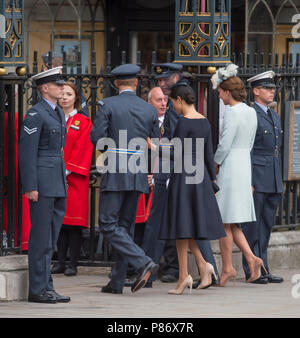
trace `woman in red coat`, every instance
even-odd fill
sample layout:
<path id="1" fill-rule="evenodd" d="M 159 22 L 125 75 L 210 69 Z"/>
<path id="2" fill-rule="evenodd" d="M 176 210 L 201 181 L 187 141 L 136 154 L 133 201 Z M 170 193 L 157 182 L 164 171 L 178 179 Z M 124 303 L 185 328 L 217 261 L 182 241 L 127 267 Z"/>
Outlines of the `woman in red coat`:
<path id="1" fill-rule="evenodd" d="M 89 201 L 89 174 L 92 156 L 93 146 L 89 137 L 92 126 L 91 120 L 78 112 L 81 106 L 80 97 L 75 86 L 72 82 L 68 82 L 64 87 L 63 97 L 59 101 L 60 106 L 62 107 L 65 113 L 67 128 L 67 137 L 64 152 L 68 188 L 67 195 L 67 205 L 66 212 L 62 227 L 59 236 L 57 244 L 58 263 L 52 269 L 52 273 L 63 273 L 69 276 L 76 275 L 77 271 L 77 264 L 80 253 L 81 243 L 81 231 L 83 227 L 88 227 Z M 70 249 L 70 265 L 66 266 L 65 262 L 68 248 Z"/>

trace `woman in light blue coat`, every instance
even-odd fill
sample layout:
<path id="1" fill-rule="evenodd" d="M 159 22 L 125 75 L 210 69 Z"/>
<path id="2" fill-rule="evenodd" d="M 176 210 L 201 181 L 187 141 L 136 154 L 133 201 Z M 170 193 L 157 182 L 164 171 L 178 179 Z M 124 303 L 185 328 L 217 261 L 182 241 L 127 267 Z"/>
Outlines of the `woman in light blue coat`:
<path id="1" fill-rule="evenodd" d="M 227 107 L 224 116 L 223 129 L 215 156 L 215 160 L 218 174 L 217 179 L 217 183 L 220 188 L 217 198 L 218 204 L 225 229 L 226 237 L 219 240 L 222 257 L 222 273 L 220 279 L 220 286 L 225 286 L 228 280 L 236 277 L 236 272 L 232 264 L 232 247 L 234 242 L 244 254 L 249 265 L 251 274 L 247 282 L 251 282 L 259 278 L 261 273 L 260 270 L 263 265 L 262 260 L 253 254 L 243 233 L 239 226 L 240 223 L 256 221 L 251 182 L 251 162 L 250 153 L 254 142 L 257 125 L 257 119 L 255 110 L 242 102 L 246 99 L 246 92 L 243 81 L 237 75 L 237 66 L 231 64 L 226 68 L 222 68 L 211 78 L 215 89 L 218 88 L 219 95 Z"/>

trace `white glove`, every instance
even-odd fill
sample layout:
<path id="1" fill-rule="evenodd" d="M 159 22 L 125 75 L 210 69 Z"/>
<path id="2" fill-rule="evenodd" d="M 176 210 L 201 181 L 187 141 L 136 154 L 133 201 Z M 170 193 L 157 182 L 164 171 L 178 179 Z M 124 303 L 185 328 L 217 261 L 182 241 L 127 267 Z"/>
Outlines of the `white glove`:
<path id="1" fill-rule="evenodd" d="M 169 183 L 170 179 L 167 179 L 166 184 L 166 188 L 168 188 Z"/>

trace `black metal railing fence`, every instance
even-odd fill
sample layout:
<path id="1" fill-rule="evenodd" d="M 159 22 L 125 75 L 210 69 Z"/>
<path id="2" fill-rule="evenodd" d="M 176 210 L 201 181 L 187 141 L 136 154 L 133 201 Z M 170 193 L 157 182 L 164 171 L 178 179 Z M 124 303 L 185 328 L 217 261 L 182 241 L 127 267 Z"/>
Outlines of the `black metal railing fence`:
<path id="1" fill-rule="evenodd" d="M 37 89 L 30 79 L 32 75 L 38 73 L 38 55 L 35 51 L 32 70 L 28 69 L 27 77 L 13 77 L 5 79 L 0 77 L 0 90 L 3 95 L 8 81 L 11 85 L 12 91 L 8 93 L 10 105 L 6 106 L 1 102 L 0 109 L 0 126 L 1 130 L 0 149 L 1 162 L 0 175 L 1 180 L 0 191 L 0 256 L 12 252 L 22 252 L 21 240 L 22 226 L 22 214 L 21 203 L 16 204 L 16 200 L 21 201 L 20 190 L 13 187 L 20 184 L 17 179 L 18 175 L 14 168 L 17 163 L 13 162 L 16 134 L 15 129 L 12 125 L 17 111 L 19 126 L 24 112 L 22 98 L 25 97 L 25 106 L 30 106 L 36 103 L 38 99 Z M 275 55 L 275 63 L 272 65 L 272 55 L 260 53 L 246 56 L 242 53 L 238 55 L 232 54 L 232 61 L 240 66 L 239 75 L 245 82 L 248 94 L 248 101 L 250 105 L 252 99 L 250 86 L 246 82 L 248 78 L 266 70 L 273 69 L 277 75 L 276 79 L 277 89 L 276 97 L 277 109 L 281 116 L 282 126 L 284 131 L 285 105 L 286 100 L 300 100 L 300 55 L 298 54 L 294 62 L 291 55 L 282 55 L 280 66 L 278 61 L 280 55 Z M 65 53 L 63 59 L 63 74 L 66 80 L 73 81 L 84 95 L 90 110 L 90 115 L 93 120 L 97 110 L 97 103 L 101 98 L 117 94 L 111 78 L 110 72 L 112 68 L 110 51 L 106 53 L 106 66 L 99 69 L 96 63 L 96 52 L 91 53 L 91 69 L 82 69 L 80 52 L 78 52 L 76 66 L 72 68 L 68 66 Z M 110 265 L 113 260 L 113 251 L 102 237 L 97 226 L 97 196 L 99 192 L 99 175 L 96 170 L 95 165 L 96 153 L 94 153 L 90 175 L 90 225 L 88 230 L 84 232 L 84 239 L 81 257 L 81 264 L 100 265 Z M 206 67 L 185 67 L 190 82 L 197 94 L 197 106 L 200 112 L 207 116 L 211 124 L 213 137 L 214 149 L 217 145 L 219 137 L 219 101 L 217 91 L 212 90 L 210 82 L 211 74 L 207 73 Z M 285 190 L 278 210 L 274 231 L 284 229 L 292 230 L 300 228 L 300 181 L 285 182 Z M 153 67 L 156 62 L 157 52 L 153 51 L 152 56 L 152 73 L 140 73 L 137 94 L 146 100 L 148 92 L 156 83 Z M 8 174 L 4 176 L 5 162 L 4 154 L 7 143 L 9 147 L 7 162 L 9 167 Z M 8 116 L 7 141 L 4 140 L 4 118 L 8 107 Z M 129 62 L 126 53 L 122 51 L 122 64 Z M 172 62 L 172 53 L 168 52 L 165 62 Z M 137 52 L 137 64 L 141 64 L 141 52 Z M 10 216 L 4 221 L 4 211 L 5 207 Z M 18 100 L 14 102 L 14 92 L 18 93 Z M 8 240 L 4 243 L 3 234 L 7 234 Z M 50 51 L 49 56 L 49 68 L 52 64 Z M 14 104 L 18 101 L 18 106 Z"/>

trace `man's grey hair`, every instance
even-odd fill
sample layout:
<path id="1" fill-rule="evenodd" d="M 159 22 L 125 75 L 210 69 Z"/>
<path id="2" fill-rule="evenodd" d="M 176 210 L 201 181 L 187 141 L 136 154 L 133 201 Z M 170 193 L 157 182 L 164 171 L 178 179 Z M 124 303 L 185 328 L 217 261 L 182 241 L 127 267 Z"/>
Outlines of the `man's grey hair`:
<path id="1" fill-rule="evenodd" d="M 152 88 L 151 89 L 148 94 L 148 101 L 152 102 L 152 92 L 155 88 L 159 88 L 161 87 L 157 86 Z"/>

